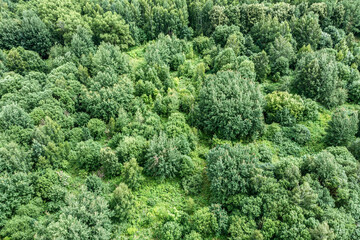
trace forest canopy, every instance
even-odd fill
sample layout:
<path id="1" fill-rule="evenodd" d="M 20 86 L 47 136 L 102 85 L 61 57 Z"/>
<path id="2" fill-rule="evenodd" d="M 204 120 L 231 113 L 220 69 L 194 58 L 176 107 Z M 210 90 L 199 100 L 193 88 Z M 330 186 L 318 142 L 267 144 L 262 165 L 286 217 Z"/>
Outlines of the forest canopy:
<path id="1" fill-rule="evenodd" d="M 74 240 L 123 240 L 127 239 L 192 240 L 355 240 L 360 239 L 360 28 L 360 0 L 239 0 L 235 1 L 195 0 L 97 0 L 86 1 L 66 0 L 0 0 L 0 239 L 9 240 L 51 239 Z"/>

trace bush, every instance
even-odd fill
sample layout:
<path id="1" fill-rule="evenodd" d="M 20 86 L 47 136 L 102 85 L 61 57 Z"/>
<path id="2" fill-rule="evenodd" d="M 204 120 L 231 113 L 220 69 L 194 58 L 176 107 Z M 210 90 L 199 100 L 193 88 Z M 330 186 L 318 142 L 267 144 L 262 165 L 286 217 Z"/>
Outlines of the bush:
<path id="1" fill-rule="evenodd" d="M 29 154 L 17 145 L 16 143 L 11 142 L 1 147 L 0 148 L 0 171 L 1 173 L 6 172 L 12 174 L 16 172 L 27 172 L 30 168 L 30 158 Z"/>
<path id="2" fill-rule="evenodd" d="M 259 161 L 266 163 L 271 163 L 272 161 L 273 153 L 271 149 L 268 145 L 264 144 L 260 144 L 257 148 L 259 156 Z"/>
<path id="3" fill-rule="evenodd" d="M 213 76 L 210 76 L 204 83 L 199 95 L 199 100 L 196 111 L 197 111 L 198 126 L 210 134 L 215 134 L 219 137 L 226 139 L 251 138 L 255 137 L 261 133 L 263 129 L 263 119 L 262 108 L 263 100 L 261 92 L 257 84 L 250 80 L 243 79 L 239 73 L 228 71 L 224 72 L 220 72 Z"/>
<path id="4" fill-rule="evenodd" d="M 24 240 L 31 240 L 35 234 L 34 227 L 33 229 L 32 223 L 37 220 L 27 216 L 20 216 L 16 215 L 13 217 L 8 221 L 6 223 L 2 230 L 0 232 L 0 236 L 4 238 L 2 239 Z"/>
<path id="5" fill-rule="evenodd" d="M 33 182 L 30 175 L 22 172 L 17 172 L 13 174 L 9 174 L 5 172 L 0 175 L 0 192 L 3 194 L 0 194 L 0 226 L 4 225 L 6 220 L 14 214 L 16 209 L 21 205 L 28 203 L 32 199 L 34 195 Z"/>
<path id="6" fill-rule="evenodd" d="M 166 96 L 162 97 L 161 93 L 157 95 L 156 98 L 154 105 L 154 111 L 161 116 L 163 116 L 167 117 L 171 114 L 179 110 L 180 103 L 178 95 L 174 90 L 170 90 Z"/>
<path id="7" fill-rule="evenodd" d="M 220 71 L 233 70 L 237 69 L 238 65 L 237 66 L 237 61 L 235 53 L 232 48 L 226 48 L 219 53 L 214 60 L 214 70 L 216 71 Z"/>
<path id="8" fill-rule="evenodd" d="M 102 120 L 98 119 L 94 118 L 96 119 L 90 119 L 90 120 L 87 125 L 88 129 L 89 129 L 92 136 L 95 140 L 101 139 L 105 134 L 106 129 L 106 125 Z"/>
<path id="9" fill-rule="evenodd" d="M 21 19 L 14 19 L 8 18 L 2 19 L 0 26 L 0 44 L 1 48 L 9 49 L 13 47 L 21 46 L 28 50 L 32 50 L 37 52 L 44 57 L 46 56 L 51 46 L 51 35 L 49 30 L 39 17 L 32 11 L 23 11 Z"/>
<path id="10" fill-rule="evenodd" d="M 98 48 L 93 58 L 92 66 L 93 64 L 92 71 L 93 75 L 97 75 L 95 74 L 100 71 L 103 72 L 108 72 L 111 68 L 115 73 L 119 74 L 123 74 L 129 72 L 130 68 L 129 63 L 129 59 L 126 54 L 122 53 L 119 47 L 108 43 L 102 42 Z"/>
<path id="11" fill-rule="evenodd" d="M 98 89 L 93 90 L 89 90 L 85 88 L 82 89 L 83 91 L 80 97 L 81 104 L 86 111 L 93 117 L 108 121 L 112 118 L 116 117 L 120 108 L 122 107 L 128 110 L 131 106 L 134 96 L 134 89 L 133 82 L 127 77 L 120 77 L 119 81 L 112 87 L 105 87 Z"/>
<path id="12" fill-rule="evenodd" d="M 139 166 L 135 158 L 133 158 L 129 161 L 124 163 L 123 169 L 121 174 L 122 178 L 127 185 L 127 186 L 133 190 L 135 190 L 139 188 L 144 179 L 143 175 L 142 177 L 142 172 L 143 168 Z"/>
<path id="13" fill-rule="evenodd" d="M 258 240 L 263 239 L 263 237 L 259 237 L 255 238 L 256 226 L 256 224 L 254 220 L 250 220 L 245 217 L 235 216 L 234 215 L 231 219 L 231 223 L 229 227 L 228 234 L 230 235 L 229 239 L 231 240 L 244 239 L 254 239 Z"/>
<path id="14" fill-rule="evenodd" d="M 206 52 L 210 51 L 210 49 L 214 46 L 214 42 L 212 38 L 209 38 L 204 36 L 200 36 L 193 39 L 193 49 L 198 53 L 201 55 L 206 54 Z"/>
<path id="15" fill-rule="evenodd" d="M 177 70 L 178 66 L 184 62 L 185 58 L 184 54 L 186 53 L 187 49 L 185 41 L 179 39 L 174 36 L 170 37 L 168 34 L 167 36 L 160 34 L 157 41 L 146 48 L 145 58 L 147 63 L 152 66 L 161 65 L 166 65 L 170 66 L 171 70 Z"/>
<path id="16" fill-rule="evenodd" d="M 360 104 L 360 81 L 356 81 L 352 83 L 351 84 L 349 88 L 349 99 L 353 102 L 357 104 Z"/>
<path id="17" fill-rule="evenodd" d="M 326 142 L 328 145 L 335 146 L 346 146 L 354 139 L 356 134 L 358 130 L 358 115 L 357 111 L 348 110 L 344 108 L 338 108 L 333 113 L 327 129 Z"/>
<path id="18" fill-rule="evenodd" d="M 197 172 L 190 175 L 187 175 L 182 178 L 182 186 L 186 194 L 190 194 L 194 195 L 199 193 L 201 192 L 201 188 L 204 181 L 203 176 L 201 172 Z"/>
<path id="19" fill-rule="evenodd" d="M 224 47 L 230 35 L 234 34 L 234 33 L 238 34 L 242 36 L 241 32 L 240 34 L 240 29 L 238 26 L 232 25 L 231 26 L 225 25 L 220 25 L 216 27 L 214 33 L 213 31 L 212 38 L 214 39 L 215 43 L 221 45 L 221 47 Z"/>
<path id="20" fill-rule="evenodd" d="M 181 162 L 182 156 L 175 143 L 174 139 L 169 139 L 164 132 L 158 135 L 154 136 L 150 143 L 149 148 L 145 157 L 146 160 L 145 165 L 145 173 L 152 176 L 157 176 L 162 178 L 173 177 L 177 176 L 181 168 Z"/>

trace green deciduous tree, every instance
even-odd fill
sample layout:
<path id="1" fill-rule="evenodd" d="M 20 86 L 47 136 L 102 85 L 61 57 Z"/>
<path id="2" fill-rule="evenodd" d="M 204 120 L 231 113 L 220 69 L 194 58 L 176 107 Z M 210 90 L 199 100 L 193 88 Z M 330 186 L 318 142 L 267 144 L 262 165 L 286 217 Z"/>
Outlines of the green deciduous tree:
<path id="1" fill-rule="evenodd" d="M 129 61 L 127 56 L 121 52 L 119 47 L 111 44 L 110 43 L 102 42 L 94 55 L 92 63 L 92 72 L 94 76 L 98 71 L 107 72 L 111 69 L 114 70 L 115 73 L 120 74 L 128 73 L 130 69 L 129 65 Z"/>
<path id="2" fill-rule="evenodd" d="M 199 95 L 199 101 L 197 106 L 198 126 L 208 133 L 215 134 L 220 137 L 228 139 L 247 138 L 255 137 L 261 133 L 263 126 L 263 118 L 262 111 L 263 97 L 256 83 L 250 80 L 242 78 L 239 73 L 230 71 L 220 72 L 206 79 Z"/>
<path id="3" fill-rule="evenodd" d="M 357 111 L 353 111 L 343 108 L 339 108 L 333 113 L 330 121 L 327 130 L 326 142 L 330 145 L 335 146 L 347 146 L 355 137 L 355 135 L 358 131 L 358 115 Z"/>
<path id="4" fill-rule="evenodd" d="M 311 53 L 307 53 L 297 62 L 297 74 L 293 85 L 300 94 L 320 102 L 328 107 L 332 107 L 340 105 L 345 102 L 347 97 L 346 92 L 343 91 L 341 82 L 339 81 L 337 64 L 333 53 L 332 53 L 325 50 Z"/>
<path id="5" fill-rule="evenodd" d="M 96 15 L 93 20 L 92 25 L 92 29 L 94 33 L 97 44 L 102 41 L 110 43 L 118 46 L 122 49 L 126 49 L 130 46 L 134 45 L 134 41 L 130 34 L 129 27 L 125 22 L 123 18 L 119 14 L 111 12 L 112 11 L 108 11 L 102 15 Z"/>
<path id="6" fill-rule="evenodd" d="M 291 25 L 293 37 L 294 37 L 297 43 L 298 49 L 309 44 L 311 45 L 313 49 L 317 49 L 317 47 L 321 38 L 322 32 L 321 27 L 320 27 L 318 18 L 316 15 L 308 14 L 309 15 L 305 15 L 300 18 L 296 18 L 294 17 L 291 21 Z"/>
<path id="7" fill-rule="evenodd" d="M 182 236 L 183 228 L 179 223 L 172 221 L 168 221 L 160 227 L 157 234 L 159 238 L 159 239 L 170 240 L 180 240 Z"/>
<path id="8" fill-rule="evenodd" d="M 101 166 L 100 157 L 100 151 L 101 147 L 100 143 L 96 142 L 91 139 L 84 142 L 79 142 L 76 147 L 75 154 L 73 159 L 74 163 L 78 164 L 80 168 L 82 168 L 88 171 L 92 171 L 96 170 Z"/>
<path id="9" fill-rule="evenodd" d="M 28 113 L 25 112 L 22 108 L 17 105 L 13 103 L 2 107 L 2 108 L 0 112 L 0 127 L 3 131 L 8 129 L 13 126 L 19 126 L 24 128 L 31 127 L 32 125 L 32 121 Z"/>
<path id="10" fill-rule="evenodd" d="M 87 125 L 88 129 L 89 129 L 92 136 L 95 140 L 98 140 L 102 138 L 105 134 L 106 129 L 106 125 L 103 121 L 99 119 L 93 118 L 94 119 L 90 119 Z"/>
<path id="11" fill-rule="evenodd" d="M 38 53 L 43 57 L 47 55 L 52 43 L 50 31 L 40 18 L 31 10 L 27 10 L 22 13 L 22 18 L 13 18 L 5 17 L 1 19 L 0 24 L 0 44 L 1 48 L 9 49 L 20 46 L 28 50 L 34 51 Z"/>
<path id="12" fill-rule="evenodd" d="M 115 220 L 126 220 L 130 215 L 133 208 L 134 197 L 131 190 L 128 187 L 125 183 L 120 183 L 118 187 L 113 191 L 112 197 L 110 201 L 110 207 L 113 211 L 114 215 Z"/>
<path id="13" fill-rule="evenodd" d="M 13 142 L 10 142 L 5 145 L 0 147 L 0 172 L 14 173 L 17 172 L 27 172 L 30 168 L 30 163 L 31 165 L 29 153 L 27 152 L 17 144 Z"/>
<path id="14" fill-rule="evenodd" d="M 60 239 L 84 239 L 95 238 L 101 240 L 108 240 L 111 236 L 111 226 L 110 213 L 107 201 L 102 197 L 94 194 L 83 189 L 81 191 L 78 195 L 69 194 L 66 198 L 66 205 L 60 209 L 59 213 L 48 225 L 46 222 L 39 228 L 38 235 L 39 239 L 59 238 Z"/>
<path id="15" fill-rule="evenodd" d="M 257 81 L 261 82 L 265 80 L 266 80 L 267 76 L 270 72 L 271 71 L 269 58 L 266 52 L 264 51 L 261 52 L 253 55 L 251 59 L 255 66 L 256 76 Z"/>
<path id="16" fill-rule="evenodd" d="M 306 120 L 316 120 L 318 116 L 318 108 L 316 104 L 311 100 L 304 101 L 299 95 L 294 95 L 287 92 L 277 92 L 277 91 L 267 95 L 265 98 L 266 102 L 265 109 L 265 118 L 268 123 L 275 122 L 280 123 L 284 125 L 291 125 L 299 121 Z M 311 114 L 309 115 L 309 111 Z"/>
<path id="17" fill-rule="evenodd" d="M 180 170 L 181 166 L 181 154 L 175 143 L 174 139 L 169 139 L 164 132 L 158 135 L 154 136 L 152 140 L 150 141 L 150 145 L 147 153 L 145 157 L 146 162 L 145 163 L 145 173 L 152 176 L 158 176 L 162 178 L 173 177 L 177 176 Z"/>
<path id="18" fill-rule="evenodd" d="M 240 193 L 246 194 L 250 192 L 252 188 L 251 180 L 257 174 L 258 170 L 256 165 L 258 158 L 250 148 L 240 145 L 233 147 L 227 145 L 223 145 L 215 148 L 210 151 L 207 157 L 208 169 L 207 171 L 211 186 L 210 186 L 213 196 L 217 201 L 221 202 L 234 195 Z"/>
<path id="19" fill-rule="evenodd" d="M 138 189 L 141 185 L 144 179 L 143 175 L 142 177 L 142 172 L 143 168 L 139 166 L 135 158 L 133 158 L 129 161 L 124 163 L 124 164 L 121 175 L 124 181 L 127 185 L 127 186 L 133 190 L 134 190 Z"/>
<path id="20" fill-rule="evenodd" d="M 108 147 L 107 147 L 100 149 L 100 159 L 105 175 L 105 176 L 110 177 L 116 176 L 120 174 L 121 165 L 118 160 L 118 158 L 116 155 L 115 151 Z"/>

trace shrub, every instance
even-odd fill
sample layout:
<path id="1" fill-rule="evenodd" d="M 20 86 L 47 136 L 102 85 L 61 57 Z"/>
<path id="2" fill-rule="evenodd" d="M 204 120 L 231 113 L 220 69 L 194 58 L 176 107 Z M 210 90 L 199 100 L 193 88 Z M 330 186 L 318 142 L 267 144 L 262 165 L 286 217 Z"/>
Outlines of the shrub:
<path id="1" fill-rule="evenodd" d="M 243 79 L 239 73 L 228 71 L 224 72 L 220 72 L 213 76 L 210 76 L 204 83 L 199 95 L 199 100 L 196 111 L 197 111 L 198 126 L 208 133 L 215 134 L 219 137 L 226 139 L 251 138 L 255 137 L 261 133 L 263 129 L 263 119 L 262 108 L 263 100 L 261 92 L 257 84 L 250 80 Z"/>
<path id="2" fill-rule="evenodd" d="M 218 228 L 216 233 L 219 235 L 222 234 L 226 234 L 228 229 L 229 218 L 227 213 L 225 209 L 221 208 L 221 205 L 219 204 L 212 204 L 210 208 L 210 210 L 215 216 L 217 220 L 217 222 Z"/>
<path id="3" fill-rule="evenodd" d="M 229 239 L 231 240 L 244 239 L 264 239 L 262 238 L 254 238 L 253 235 L 256 230 L 256 224 L 254 220 L 247 219 L 246 217 L 234 216 L 232 216 L 231 219 L 229 228 L 228 233 L 230 235 Z"/>
<path id="4" fill-rule="evenodd" d="M 126 54 L 122 53 L 119 47 L 108 43 L 102 42 L 98 48 L 93 58 L 93 60 L 92 65 L 93 63 L 92 72 L 94 76 L 98 71 L 104 72 L 108 72 L 110 68 L 111 69 L 113 70 L 118 74 L 123 74 L 129 72 L 130 68 L 129 63 L 129 59 Z"/>
<path id="5" fill-rule="evenodd" d="M 179 110 L 180 103 L 178 95 L 174 90 L 170 90 L 166 96 L 162 97 L 161 93 L 157 95 L 156 98 L 154 105 L 154 111 L 161 116 L 163 116 L 167 117 L 171 114 Z"/>
<path id="6" fill-rule="evenodd" d="M 214 42 L 212 38 L 209 38 L 204 36 L 200 36 L 193 39 L 193 49 L 198 53 L 201 55 L 205 54 L 206 52 L 210 51 L 210 49 L 214 46 Z"/>
<path id="7" fill-rule="evenodd" d="M 37 232 L 40 239 L 52 238 L 77 239 L 88 239 L 92 238 L 102 240 L 109 240 L 111 236 L 111 226 L 110 213 L 107 201 L 102 197 L 87 191 L 82 188 L 80 194 L 76 195 L 70 194 L 66 196 L 66 205 L 61 209 L 57 215 L 47 221 L 42 222 L 44 225 L 38 226 L 41 230 Z"/>
<path id="8" fill-rule="evenodd" d="M 219 71 L 234 70 L 237 68 L 237 61 L 235 53 L 233 49 L 231 48 L 226 48 L 218 54 L 214 60 L 214 67 L 215 71 Z"/>
<path id="9" fill-rule="evenodd" d="M 204 181 L 203 176 L 201 172 L 196 172 L 189 175 L 187 175 L 182 178 L 182 186 L 186 194 L 190 194 L 194 195 L 199 193 L 201 192 L 201 188 Z"/>
<path id="10" fill-rule="evenodd" d="M 0 236 L 4 238 L 2 239 L 24 240 L 31 240 L 35 234 L 34 227 L 33 229 L 32 223 L 37 220 L 27 216 L 21 216 L 15 215 L 8 221 L 6 223 L 2 230 L 0 232 Z"/>
<path id="11" fill-rule="evenodd" d="M 196 232 L 197 231 L 191 231 L 190 233 L 186 235 L 184 239 L 187 240 L 201 240 L 203 239 L 201 234 Z"/>
<path id="12" fill-rule="evenodd" d="M 224 47 L 230 35 L 234 34 L 234 33 L 238 34 L 242 36 L 241 32 L 240 34 L 240 29 L 238 26 L 232 25 L 231 26 L 225 25 L 220 25 L 216 27 L 214 33 L 213 31 L 212 38 L 214 39 L 215 43 L 221 45 L 221 47 Z"/>
<path id="13" fill-rule="evenodd" d="M 251 59 L 253 62 L 255 66 L 256 76 L 257 81 L 261 82 L 265 80 L 266 80 L 267 76 L 270 72 L 271 71 L 269 63 L 270 63 L 269 60 L 268 56 L 265 51 L 263 51 L 259 53 L 253 55 Z"/>
<path id="14" fill-rule="evenodd" d="M 133 82 L 127 77 L 121 77 L 117 83 L 112 87 L 107 87 L 101 88 L 97 90 L 89 90 L 85 88 L 81 89 L 83 90 L 80 99 L 81 104 L 86 111 L 93 117 L 101 119 L 108 122 L 110 118 L 115 118 L 117 115 L 120 108 L 123 107 L 127 110 L 129 109 L 133 100 L 134 96 L 134 89 Z"/>
<path id="15" fill-rule="evenodd" d="M 358 130 L 358 115 L 357 111 L 348 110 L 344 108 L 337 108 L 333 113 L 328 127 L 326 131 L 327 132 L 326 139 L 327 144 L 333 146 L 346 146 L 354 139 L 356 134 Z"/>
<path id="16" fill-rule="evenodd" d="M 359 104 L 360 102 L 360 81 L 356 81 L 352 83 L 351 84 L 349 88 L 349 97 L 351 101 L 357 104 Z"/>
<path id="17" fill-rule="evenodd" d="M 187 51 L 186 42 L 177 38 L 173 35 L 172 37 L 161 34 L 156 42 L 150 45 L 146 49 L 145 58 L 147 63 L 152 66 L 161 65 L 166 65 L 170 66 L 171 70 L 177 70 L 178 66 L 182 64 L 185 59 L 184 55 Z"/>
<path id="18" fill-rule="evenodd" d="M 271 163 L 272 161 L 273 154 L 271 149 L 268 145 L 264 144 L 261 144 L 257 146 L 257 148 L 259 156 L 259 161 L 266 163 Z"/>
<path id="19" fill-rule="evenodd" d="M 14 214 L 16 209 L 21 205 L 28 203 L 32 199 L 34 195 L 34 190 L 33 181 L 30 175 L 26 173 L 20 172 L 16 172 L 13 174 L 9 174 L 5 172 L 0 175 L 0 192 L 3 194 L 0 194 L 0 226 L 4 225 L 6 220 Z"/>
<path id="20" fill-rule="evenodd" d="M 16 143 L 11 142 L 1 147 L 0 148 L 0 172 L 5 172 L 13 174 L 13 173 L 18 172 L 27 172 L 30 168 L 30 159 L 29 154 L 17 145 Z"/>

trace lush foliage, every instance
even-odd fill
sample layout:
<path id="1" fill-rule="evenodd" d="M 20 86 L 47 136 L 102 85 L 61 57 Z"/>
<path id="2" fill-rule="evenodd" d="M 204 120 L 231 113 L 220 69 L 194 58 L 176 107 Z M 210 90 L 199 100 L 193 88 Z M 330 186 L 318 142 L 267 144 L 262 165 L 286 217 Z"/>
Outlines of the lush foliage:
<path id="1" fill-rule="evenodd" d="M 242 0 L 236 1 L 186 0 L 95 0 L 89 1 L 61 0 L 3 0 L 0 6 L 0 240 L 97 239 L 221 240 L 282 240 L 295 239 L 360 240 L 360 133 L 359 129 L 360 91 L 360 0 Z"/>
<path id="2" fill-rule="evenodd" d="M 229 71 L 216 73 L 217 74 L 206 79 L 202 88 L 199 94 L 199 102 L 197 108 L 197 115 L 198 125 L 208 133 L 215 134 L 223 138 L 230 139 L 254 137 L 261 133 L 263 126 L 263 116 L 262 111 L 263 97 L 256 83 L 251 80 L 242 77 L 240 73 Z"/>

